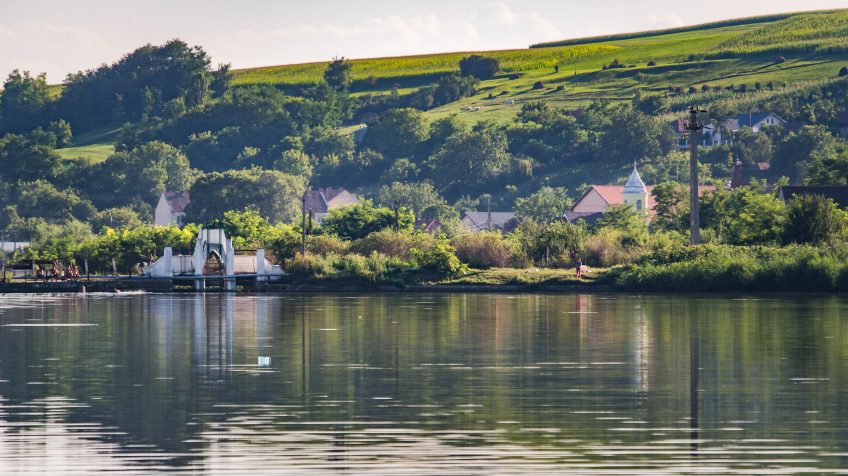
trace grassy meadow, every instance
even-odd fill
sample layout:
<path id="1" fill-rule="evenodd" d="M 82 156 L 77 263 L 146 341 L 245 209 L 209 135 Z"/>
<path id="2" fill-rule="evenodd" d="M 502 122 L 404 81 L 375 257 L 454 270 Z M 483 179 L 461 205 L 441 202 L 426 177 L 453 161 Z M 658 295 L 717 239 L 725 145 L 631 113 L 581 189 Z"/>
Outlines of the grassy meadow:
<path id="1" fill-rule="evenodd" d="M 62 158 L 71 160 L 82 159 L 98 162 L 103 161 L 115 152 L 115 143 L 118 135 L 122 130 L 120 126 L 114 125 L 97 129 L 87 133 L 74 137 L 73 143 L 67 147 L 56 149 L 56 153 Z"/>

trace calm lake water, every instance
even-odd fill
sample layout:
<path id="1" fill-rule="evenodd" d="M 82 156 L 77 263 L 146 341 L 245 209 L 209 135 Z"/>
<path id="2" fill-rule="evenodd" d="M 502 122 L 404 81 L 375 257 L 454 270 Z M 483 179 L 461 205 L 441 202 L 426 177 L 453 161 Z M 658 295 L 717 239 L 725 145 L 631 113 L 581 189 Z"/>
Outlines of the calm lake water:
<path id="1" fill-rule="evenodd" d="M 834 473 L 848 465 L 848 297 L 799 297 L 434 294 L 333 296 L 95 294 L 89 295 L 0 295 L 0 474 L 86 474 L 91 473 L 302 474 L 306 473 L 453 474 L 551 473 L 604 474 L 749 473 L 753 474 Z"/>

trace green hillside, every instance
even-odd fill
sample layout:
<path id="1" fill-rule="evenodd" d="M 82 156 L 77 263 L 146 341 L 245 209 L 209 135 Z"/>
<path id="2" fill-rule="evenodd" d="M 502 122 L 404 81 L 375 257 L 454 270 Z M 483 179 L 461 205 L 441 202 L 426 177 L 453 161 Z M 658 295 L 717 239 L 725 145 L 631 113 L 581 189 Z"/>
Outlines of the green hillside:
<path id="1" fill-rule="evenodd" d="M 848 62 L 848 10 L 838 10 L 746 18 L 664 30 L 568 40 L 503 51 L 465 52 L 351 60 L 352 96 L 408 95 L 433 84 L 446 75 L 457 70 L 460 59 L 472 54 L 494 57 L 500 61 L 501 72 L 492 79 L 481 82 L 475 95 L 426 111 L 425 115 L 431 120 L 456 115 L 468 123 L 482 122 L 511 123 L 523 104 L 543 99 L 549 106 L 564 109 L 582 108 L 597 100 L 630 101 L 636 97 L 664 96 L 672 108 L 668 120 L 690 103 L 709 106 L 714 100 L 744 102 L 835 77 L 839 69 Z M 290 95 L 299 95 L 303 89 L 321 81 L 328 62 L 273 66 L 231 71 L 233 86 L 276 85 Z M 68 159 L 83 158 L 99 162 L 113 152 L 117 127 L 102 127 L 76 138 L 72 146 L 57 151 L 61 157 Z M 50 95 L 59 95 L 61 88 L 53 87 Z"/>
<path id="2" fill-rule="evenodd" d="M 665 94 L 671 88 L 744 86 L 750 89 L 769 84 L 781 86 L 833 77 L 845 61 L 845 53 L 848 49 L 848 10 L 839 10 L 749 18 L 674 29 L 537 45 L 529 49 L 483 52 L 476 53 L 499 58 L 503 75 L 481 83 L 478 94 L 428 112 L 433 118 L 460 113 L 469 123 L 484 120 L 509 121 L 523 102 L 542 99 L 557 107 L 576 108 L 598 99 L 629 100 L 636 95 Z M 451 71 L 456 71 L 459 59 L 470 54 L 466 52 L 351 61 L 354 94 L 388 94 L 394 86 L 400 94 L 409 93 Z M 234 84 L 276 84 L 288 90 L 319 81 L 327 63 L 310 63 L 233 71 Z M 603 69 L 616 60 L 623 68 Z"/>

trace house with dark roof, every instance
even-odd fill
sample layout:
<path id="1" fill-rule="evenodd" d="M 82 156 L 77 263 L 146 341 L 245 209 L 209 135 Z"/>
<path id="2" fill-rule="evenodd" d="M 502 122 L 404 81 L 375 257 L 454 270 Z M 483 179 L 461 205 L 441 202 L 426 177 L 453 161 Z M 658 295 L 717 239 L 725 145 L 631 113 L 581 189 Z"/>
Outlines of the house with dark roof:
<path id="1" fill-rule="evenodd" d="M 161 194 L 154 213 L 154 224 L 160 226 L 166 226 L 175 225 L 181 227 L 186 224 L 185 211 L 190 202 L 189 193 L 186 191 L 166 191 Z"/>
<path id="2" fill-rule="evenodd" d="M 422 231 L 433 234 L 439 232 L 443 225 L 438 219 L 432 218 L 421 218 L 414 221 L 413 228 L 416 230 Z"/>
<path id="3" fill-rule="evenodd" d="M 767 186 L 772 174 L 770 172 L 771 164 L 767 162 L 759 162 L 755 164 L 746 166 L 737 160 L 733 170 L 731 179 L 726 188 L 733 189 L 750 184 L 751 180 L 761 181 L 766 180 Z"/>
<path id="4" fill-rule="evenodd" d="M 359 204 L 360 200 L 353 194 L 342 188 L 336 188 L 329 187 L 312 190 L 312 189 L 307 190 L 304 195 L 304 207 L 306 212 L 311 214 L 318 224 L 327 216 L 330 210 L 347 206 Z"/>
<path id="5" fill-rule="evenodd" d="M 848 209 L 848 187 L 844 186 L 825 186 L 813 185 L 811 186 L 785 186 L 780 189 L 778 197 L 781 201 L 786 202 L 797 196 L 808 196 L 817 195 L 832 199 L 841 209 Z"/>
<path id="6" fill-rule="evenodd" d="M 727 121 L 725 127 L 728 131 L 737 132 L 744 127 L 748 127 L 755 133 L 767 127 L 786 124 L 786 121 L 775 114 L 767 112 L 751 112 L 747 114 L 741 114 Z"/>
<path id="7" fill-rule="evenodd" d="M 515 212 L 486 212 L 468 211 L 462 214 L 460 222 L 465 229 L 475 232 L 489 230 L 499 230 L 505 232 L 513 231 L 517 225 L 517 221 Z"/>

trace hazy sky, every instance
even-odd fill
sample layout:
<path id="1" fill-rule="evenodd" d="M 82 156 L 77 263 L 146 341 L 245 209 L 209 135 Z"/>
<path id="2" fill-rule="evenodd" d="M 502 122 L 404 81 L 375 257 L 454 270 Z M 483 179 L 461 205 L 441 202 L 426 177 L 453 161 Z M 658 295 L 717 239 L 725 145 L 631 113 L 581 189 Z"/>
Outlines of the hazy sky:
<path id="1" fill-rule="evenodd" d="M 15 68 L 47 73 L 50 83 L 59 83 L 67 73 L 113 61 L 144 43 L 161 43 L 176 36 L 193 45 L 200 45 L 213 56 L 213 62 L 229 62 L 236 68 L 325 60 L 337 55 L 351 58 L 484 49 L 521 48 L 540 41 L 685 25 L 723 19 L 789 11 L 848 7 L 848 0 L 707 0 L 695 9 L 685 0 L 432 0 L 413 2 L 398 0 L 349 1 L 341 0 L 286 1 L 250 0 L 3 0 L 0 16 L 0 75 L 4 78 Z"/>

